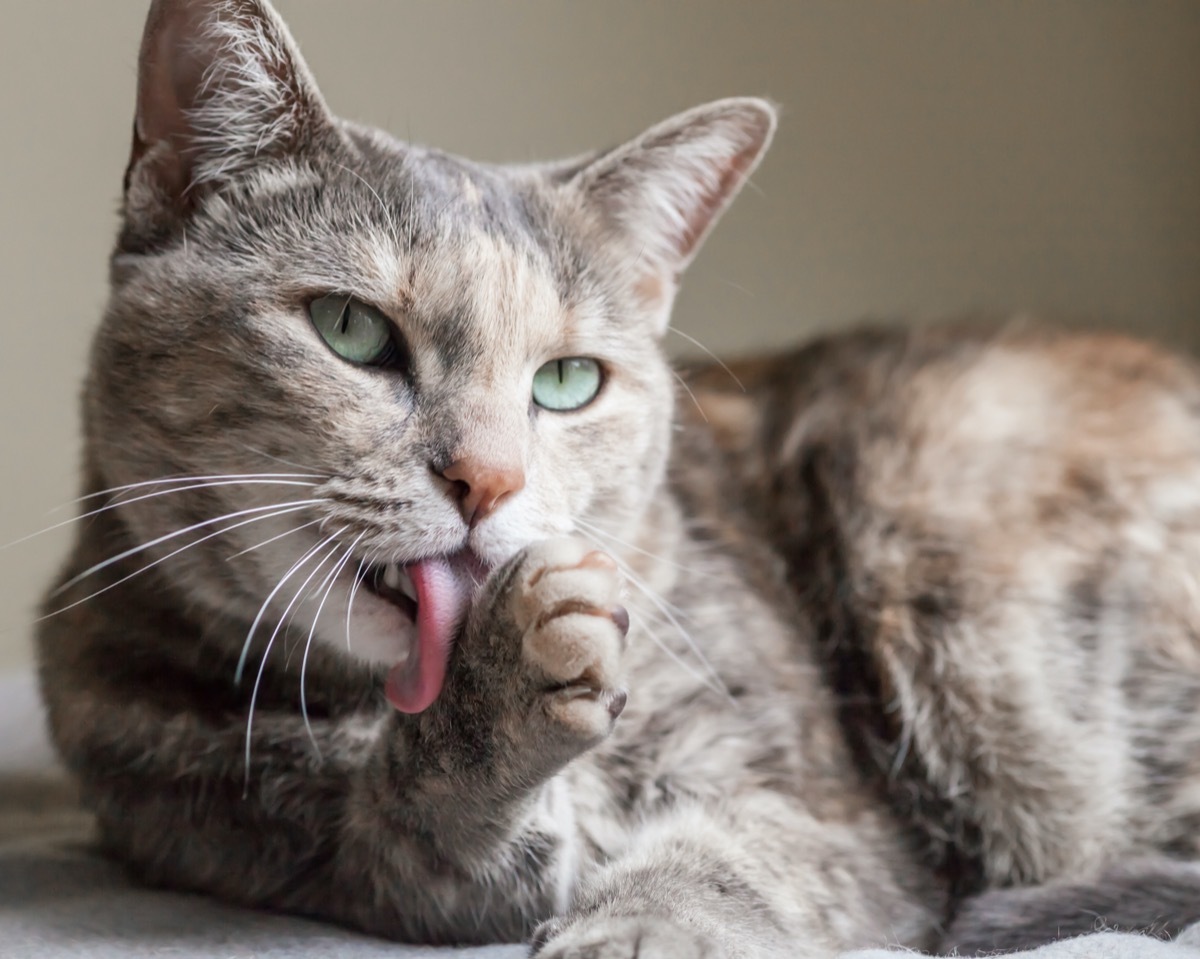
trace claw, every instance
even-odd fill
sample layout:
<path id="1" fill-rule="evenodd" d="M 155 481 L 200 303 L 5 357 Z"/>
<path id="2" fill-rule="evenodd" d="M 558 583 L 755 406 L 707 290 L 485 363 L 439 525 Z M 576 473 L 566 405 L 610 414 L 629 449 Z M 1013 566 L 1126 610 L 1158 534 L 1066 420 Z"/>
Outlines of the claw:
<path id="1" fill-rule="evenodd" d="M 630 627 L 630 620 L 628 612 L 623 606 L 617 605 L 612 608 L 610 615 L 614 623 L 621 632 L 623 636 L 628 634 Z"/>

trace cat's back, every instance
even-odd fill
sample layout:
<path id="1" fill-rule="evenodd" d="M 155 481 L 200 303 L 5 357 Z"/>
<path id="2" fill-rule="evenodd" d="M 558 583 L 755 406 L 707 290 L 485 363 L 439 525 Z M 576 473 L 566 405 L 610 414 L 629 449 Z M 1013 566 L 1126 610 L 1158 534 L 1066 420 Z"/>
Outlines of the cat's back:
<path id="1" fill-rule="evenodd" d="M 1000 522 L 1014 522 L 1027 529 L 1136 522 L 1169 523 L 1200 507 L 1200 371 L 1192 360 L 1120 334 L 1013 327 L 987 330 L 947 327 L 872 329 L 820 339 L 787 355 L 733 364 L 731 373 L 710 367 L 690 382 L 719 446 L 760 495 L 788 495 L 788 477 L 816 469 L 835 472 L 845 510 L 867 505 L 922 516 L 926 524 L 987 527 L 996 550 Z"/>
<path id="2" fill-rule="evenodd" d="M 896 446 L 923 458 L 921 465 L 936 474 L 945 466 L 936 457 L 970 450 L 1003 457 L 1010 467 L 1035 455 L 1046 466 L 1045 454 L 1053 452 L 1063 466 L 1081 468 L 1114 452 L 1113 444 L 1121 444 L 1130 458 L 1145 461 L 1161 460 L 1164 468 L 1200 453 L 1200 372 L 1194 362 L 1149 343 L 1116 333 L 1071 331 L 1012 325 L 997 329 L 962 327 L 871 328 L 818 339 L 790 353 L 699 370 L 689 381 L 720 443 L 733 453 L 755 452 L 775 461 L 792 459 L 801 448 L 854 440 L 863 461 Z"/>
<path id="3" fill-rule="evenodd" d="M 1200 376 L 1191 360 L 1122 335 L 1011 327 L 990 330 L 946 328 L 880 329 L 821 339 L 788 355 L 733 366 L 745 393 L 721 370 L 706 370 L 690 382 L 730 470 L 741 478 L 747 508 L 787 564 L 789 580 L 814 625 L 829 683 L 839 697 L 852 748 L 904 815 L 928 826 L 930 846 L 964 882 L 1030 880 L 1086 869 L 1119 853 L 1188 842 L 1177 824 L 1198 811 L 1188 799 L 1200 778 L 1200 722 L 1191 706 L 1200 698 Z"/>

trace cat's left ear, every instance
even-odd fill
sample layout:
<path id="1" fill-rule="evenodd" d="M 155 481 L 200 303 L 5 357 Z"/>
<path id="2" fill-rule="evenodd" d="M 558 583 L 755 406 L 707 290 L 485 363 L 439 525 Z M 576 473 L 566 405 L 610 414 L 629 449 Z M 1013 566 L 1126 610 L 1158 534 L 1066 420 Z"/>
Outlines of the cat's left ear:
<path id="1" fill-rule="evenodd" d="M 318 90 L 283 21 L 266 0 L 153 0 L 147 19 L 139 59 L 138 95 L 132 148 L 125 188 L 145 186 L 183 213 L 202 191 L 239 175 L 263 158 L 297 152 L 321 136 L 333 135 L 333 123 Z"/>
<path id="2" fill-rule="evenodd" d="M 679 276 L 695 256 L 708 234 L 759 163 L 770 142 L 776 126 L 776 111 L 769 102 L 755 98 L 731 98 L 696 107 L 654 126 L 639 137 L 593 161 L 575 174 L 574 181 L 584 192 L 586 204 L 599 213 L 605 232 L 633 275 L 637 291 L 655 317 L 659 333 L 665 331 Z"/>

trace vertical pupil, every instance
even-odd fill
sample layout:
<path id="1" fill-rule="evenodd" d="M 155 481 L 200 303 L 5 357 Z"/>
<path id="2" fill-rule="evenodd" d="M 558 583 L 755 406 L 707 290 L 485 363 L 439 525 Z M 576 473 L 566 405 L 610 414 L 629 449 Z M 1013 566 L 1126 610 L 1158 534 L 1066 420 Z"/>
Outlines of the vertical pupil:
<path id="1" fill-rule="evenodd" d="M 558 378 L 561 386 L 565 381 L 565 374 L 564 372 L 565 364 L 563 360 L 557 360 L 557 366 Z"/>
<path id="2" fill-rule="evenodd" d="M 344 335 L 346 334 L 348 328 L 349 318 L 349 298 L 344 303 L 339 318 L 339 332 Z"/>

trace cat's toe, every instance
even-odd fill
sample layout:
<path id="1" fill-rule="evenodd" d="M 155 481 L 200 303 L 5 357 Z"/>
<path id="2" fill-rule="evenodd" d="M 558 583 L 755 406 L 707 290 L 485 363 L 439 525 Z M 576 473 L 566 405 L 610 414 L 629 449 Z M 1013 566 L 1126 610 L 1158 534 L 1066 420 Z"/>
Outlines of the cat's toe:
<path id="1" fill-rule="evenodd" d="M 726 954 L 718 944 L 696 932 L 660 917 L 648 916 L 610 917 L 577 925 L 565 926 L 554 924 L 546 928 L 547 933 L 536 938 L 531 959 L 725 959 Z"/>
<path id="2" fill-rule="evenodd" d="M 622 579 L 616 564 L 609 556 L 576 539 L 558 539 L 531 546 L 510 593 L 510 610 L 522 633 L 522 656 L 527 670 L 541 691 L 544 714 L 579 738 L 594 739 L 607 734 L 628 699 L 621 683 L 621 661 L 629 628 L 629 615 L 620 603 Z"/>

